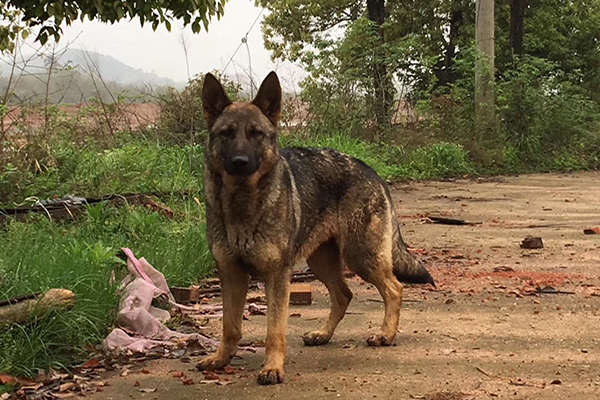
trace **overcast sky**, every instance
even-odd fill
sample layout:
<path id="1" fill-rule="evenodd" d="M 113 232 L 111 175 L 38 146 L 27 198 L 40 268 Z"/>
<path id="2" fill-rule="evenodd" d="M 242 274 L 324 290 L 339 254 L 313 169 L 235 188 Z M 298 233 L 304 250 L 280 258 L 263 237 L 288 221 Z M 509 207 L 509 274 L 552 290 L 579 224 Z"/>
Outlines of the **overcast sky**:
<path id="1" fill-rule="evenodd" d="M 60 45 L 72 42 L 71 46 L 110 55 L 131 66 L 137 68 L 179 81 L 187 81 L 188 74 L 182 40 L 182 36 L 187 44 L 190 75 L 223 69 L 234 54 L 244 36 L 261 12 L 260 8 L 255 7 L 253 0 L 229 0 L 226 5 L 224 17 L 219 21 L 214 18 L 209 27 L 209 32 L 192 33 L 190 28 L 181 29 L 181 24 L 174 24 L 171 33 L 161 26 L 155 32 L 147 25 L 142 28 L 137 20 L 111 25 L 88 21 L 82 22 L 78 21 L 69 27 L 63 27 L 64 33 Z M 297 66 L 289 63 L 273 62 L 270 57 L 270 52 L 264 48 L 260 23 L 264 13 L 248 35 L 248 44 L 250 52 L 253 75 L 257 85 L 273 69 L 277 70 L 283 85 L 289 89 L 295 87 L 302 78 L 302 70 Z M 249 68 L 248 51 L 243 44 L 227 69 L 226 73 L 231 76 L 240 75 L 247 76 Z"/>

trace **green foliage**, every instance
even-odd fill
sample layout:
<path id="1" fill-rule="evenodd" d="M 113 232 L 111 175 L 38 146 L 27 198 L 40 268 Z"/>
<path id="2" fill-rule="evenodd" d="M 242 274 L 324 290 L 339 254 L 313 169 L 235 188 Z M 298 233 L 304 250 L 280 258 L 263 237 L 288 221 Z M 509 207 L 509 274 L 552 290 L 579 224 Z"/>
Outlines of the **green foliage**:
<path id="1" fill-rule="evenodd" d="M 409 169 L 417 179 L 430 179 L 449 178 L 458 176 L 474 174 L 476 169 L 470 160 L 468 154 L 461 146 L 454 144 L 441 142 L 430 146 L 417 149 L 411 154 L 411 160 L 409 165 Z"/>
<path id="2" fill-rule="evenodd" d="M 0 53 L 14 51 L 16 40 L 25 39 L 29 36 L 29 30 L 26 25 L 20 22 L 21 13 L 17 10 L 7 7 L 6 1 L 0 1 Z"/>
<path id="3" fill-rule="evenodd" d="M 555 64 L 542 59 L 531 57 L 524 57 L 518 61 L 514 70 L 508 71 L 497 84 L 497 103 L 500 120 L 500 127 L 504 140 L 512 145 L 526 164 L 542 166 L 551 169 L 563 170 L 563 166 L 571 165 L 567 169 L 574 167 L 573 159 L 582 149 L 585 153 L 585 143 L 600 126 L 599 109 L 598 105 L 588 97 L 583 89 L 573 84 L 570 76 L 566 74 Z M 549 155 L 558 157 L 553 165 Z M 571 152 L 575 155 L 564 158 L 565 152 Z M 586 163 L 578 162 L 579 167 L 584 167 Z"/>
<path id="4" fill-rule="evenodd" d="M 197 145 L 177 146 L 166 146 L 151 142 L 139 141 L 132 141 L 117 148 L 102 150 L 90 144 L 83 149 L 76 145 L 65 140 L 58 140 L 51 143 L 49 150 L 51 157 L 41 170 L 21 170 L 9 164 L 0 173 L 0 202 L 20 202 L 24 197 L 34 196 L 42 198 L 60 197 L 74 193 L 84 196 L 97 196 L 105 194 L 133 192 L 166 192 L 173 193 L 185 190 L 196 192 L 201 191 L 203 160 L 203 148 Z"/>
<path id="5" fill-rule="evenodd" d="M 281 139 L 283 147 L 298 146 L 319 147 L 332 148 L 362 160 L 370 166 L 384 179 L 390 181 L 406 179 L 442 179 L 477 173 L 477 168 L 470 160 L 467 152 L 459 145 L 448 143 L 439 143 L 429 146 L 420 147 L 412 151 L 408 151 L 401 147 L 382 144 L 375 144 L 343 134 L 334 134 L 300 138 L 292 136 L 286 136 Z"/>
<path id="6" fill-rule="evenodd" d="M 182 20 L 185 26 L 191 25 L 193 32 L 199 32 L 203 27 L 206 31 L 212 17 L 220 18 L 223 14 L 226 0 L 207 1 L 207 0 L 176 2 L 151 1 L 145 2 L 98 0 L 78 0 L 67 2 L 56 0 L 10 0 L 0 2 L 3 11 L 0 15 L 16 11 L 21 12 L 20 20 L 32 27 L 40 27 L 36 40 L 44 44 L 52 36 L 58 41 L 62 32 L 61 24 L 71 25 L 77 19 L 97 20 L 107 23 L 113 23 L 128 19 L 138 19 L 141 25 L 150 24 L 155 31 L 160 24 L 165 26 L 167 30 L 171 30 L 171 20 Z M 10 41 L 15 39 L 8 36 L 8 45 L 3 41 L 0 34 L 0 43 L 5 45 L 0 50 L 4 50 L 10 47 Z"/>

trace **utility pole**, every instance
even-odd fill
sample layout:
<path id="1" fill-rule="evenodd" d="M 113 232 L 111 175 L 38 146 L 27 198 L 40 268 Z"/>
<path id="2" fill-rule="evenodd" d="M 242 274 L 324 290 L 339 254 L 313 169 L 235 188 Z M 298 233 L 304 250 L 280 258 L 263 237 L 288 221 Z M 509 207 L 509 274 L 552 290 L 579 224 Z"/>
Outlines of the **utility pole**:
<path id="1" fill-rule="evenodd" d="M 494 0 L 476 0 L 476 38 L 477 58 L 475 68 L 475 107 L 476 127 L 479 139 L 484 141 L 493 138 L 495 114 L 494 99 L 494 65 L 495 53 L 494 49 L 495 41 L 494 30 L 495 32 Z"/>

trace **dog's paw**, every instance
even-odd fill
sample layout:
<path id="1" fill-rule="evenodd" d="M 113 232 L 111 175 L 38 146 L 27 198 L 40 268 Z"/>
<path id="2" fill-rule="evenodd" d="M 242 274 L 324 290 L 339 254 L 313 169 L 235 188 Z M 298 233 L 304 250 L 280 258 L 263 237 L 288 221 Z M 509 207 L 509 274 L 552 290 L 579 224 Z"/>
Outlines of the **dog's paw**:
<path id="1" fill-rule="evenodd" d="M 306 346 L 317 346 L 324 345 L 328 343 L 331 337 L 325 333 L 321 331 L 312 331 L 310 332 L 306 332 L 302 337 L 303 341 Z"/>
<path id="2" fill-rule="evenodd" d="M 222 369 L 229 364 L 230 360 L 229 358 L 221 356 L 217 354 L 212 355 L 204 358 L 195 366 L 199 370 L 217 370 Z"/>
<path id="3" fill-rule="evenodd" d="M 390 346 L 392 343 L 392 339 L 386 336 L 379 334 L 378 335 L 374 335 L 370 336 L 367 340 L 367 344 L 370 346 L 375 347 Z"/>
<path id="4" fill-rule="evenodd" d="M 284 373 L 283 368 L 264 368 L 260 372 L 257 378 L 257 382 L 261 385 L 270 385 L 279 384 L 284 382 Z"/>

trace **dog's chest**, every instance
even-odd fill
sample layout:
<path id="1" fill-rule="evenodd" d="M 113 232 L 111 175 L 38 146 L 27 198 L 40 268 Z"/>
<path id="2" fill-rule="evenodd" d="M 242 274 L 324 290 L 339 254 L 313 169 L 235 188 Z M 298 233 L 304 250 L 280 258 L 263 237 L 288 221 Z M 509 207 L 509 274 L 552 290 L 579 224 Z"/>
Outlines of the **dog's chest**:
<path id="1" fill-rule="evenodd" d="M 230 253 L 234 256 L 237 262 L 248 265 L 259 271 L 265 268 L 269 268 L 274 264 L 280 264 L 282 260 L 283 255 L 289 244 L 288 239 L 279 235 L 277 231 L 270 227 L 260 225 L 250 228 L 246 226 L 234 223 L 226 224 L 227 234 L 227 241 Z"/>

